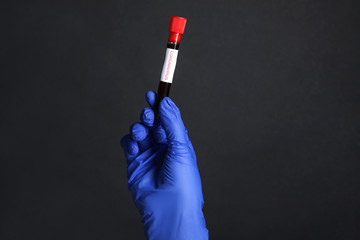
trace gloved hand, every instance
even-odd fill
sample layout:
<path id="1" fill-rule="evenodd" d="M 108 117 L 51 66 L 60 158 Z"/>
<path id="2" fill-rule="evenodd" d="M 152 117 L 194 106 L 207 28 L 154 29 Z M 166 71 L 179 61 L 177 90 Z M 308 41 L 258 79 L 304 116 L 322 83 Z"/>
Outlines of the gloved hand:
<path id="1" fill-rule="evenodd" d="M 159 111 L 160 121 L 155 120 L 154 111 L 149 108 L 144 108 L 140 117 L 142 123 L 135 123 L 130 128 L 130 134 L 123 137 L 120 143 L 124 150 L 128 165 L 127 171 L 128 177 L 128 186 L 136 206 L 140 212 L 146 237 L 151 240 L 197 240 L 208 239 L 208 233 L 202 211 L 203 199 L 200 176 L 197 166 L 195 153 L 180 115 L 180 111 L 170 98 L 164 98 L 159 105 Z M 145 96 L 150 106 L 154 107 L 156 95 L 150 90 Z"/>

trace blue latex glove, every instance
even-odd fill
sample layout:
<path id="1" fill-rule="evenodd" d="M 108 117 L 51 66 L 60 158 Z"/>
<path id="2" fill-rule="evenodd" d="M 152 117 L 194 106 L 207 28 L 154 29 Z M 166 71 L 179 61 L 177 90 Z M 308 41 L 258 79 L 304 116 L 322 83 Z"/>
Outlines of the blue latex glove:
<path id="1" fill-rule="evenodd" d="M 195 153 L 180 115 L 180 111 L 170 98 L 164 98 L 161 102 L 159 108 L 160 122 L 155 121 L 154 112 L 151 108 L 144 108 L 140 116 L 141 122 L 133 124 L 130 128 L 130 134 L 123 137 L 121 143 L 125 153 L 128 165 L 127 171 L 128 177 L 128 187 L 132 194 L 135 204 L 141 214 L 144 229 L 147 239 L 156 240 L 197 240 L 208 239 L 208 233 L 202 211 L 203 199 L 200 176 L 197 166 Z M 145 96 L 150 106 L 154 107 L 156 97 L 154 92 L 150 91 Z"/>

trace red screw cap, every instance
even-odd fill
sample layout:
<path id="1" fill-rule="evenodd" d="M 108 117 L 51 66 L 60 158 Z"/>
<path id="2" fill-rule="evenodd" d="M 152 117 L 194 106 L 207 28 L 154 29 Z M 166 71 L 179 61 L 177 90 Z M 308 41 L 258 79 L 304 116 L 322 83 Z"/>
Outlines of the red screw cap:
<path id="1" fill-rule="evenodd" d="M 169 32 L 178 33 L 183 34 L 184 32 L 187 19 L 185 18 L 175 16 L 171 16 L 170 24 L 169 28 Z"/>

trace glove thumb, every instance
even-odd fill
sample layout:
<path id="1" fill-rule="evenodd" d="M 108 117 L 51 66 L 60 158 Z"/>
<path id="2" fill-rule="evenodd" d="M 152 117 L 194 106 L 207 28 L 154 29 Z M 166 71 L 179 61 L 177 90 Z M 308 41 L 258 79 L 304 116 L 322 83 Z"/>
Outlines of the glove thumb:
<path id="1" fill-rule="evenodd" d="M 169 143 L 174 143 L 187 144 L 187 135 L 184 124 L 183 123 L 179 109 L 171 99 L 167 97 L 165 97 L 160 103 L 159 108 L 160 122 L 166 133 L 167 137 Z"/>

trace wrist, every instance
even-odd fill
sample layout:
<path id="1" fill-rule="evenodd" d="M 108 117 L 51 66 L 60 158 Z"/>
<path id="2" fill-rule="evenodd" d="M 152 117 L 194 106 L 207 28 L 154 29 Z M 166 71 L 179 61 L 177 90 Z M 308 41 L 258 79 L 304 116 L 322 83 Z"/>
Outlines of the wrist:
<path id="1" fill-rule="evenodd" d="M 152 240 L 208 240 L 208 232 L 202 212 L 198 213 L 193 212 L 192 214 L 182 214 L 179 216 L 174 217 L 166 216 L 151 216 L 148 220 L 143 223 L 144 228 L 147 239 Z"/>
<path id="2" fill-rule="evenodd" d="M 180 197 L 173 197 L 177 195 L 172 193 L 165 198 L 168 200 L 161 202 L 153 202 L 151 209 L 146 209 L 143 213 L 143 217 L 142 219 L 143 225 L 147 239 L 162 240 L 162 239 L 170 240 L 174 239 L 179 240 L 208 240 L 208 232 L 202 210 L 203 201 L 201 200 L 193 201 L 191 205 L 186 201 Z"/>

